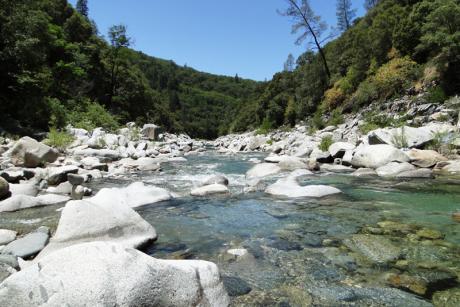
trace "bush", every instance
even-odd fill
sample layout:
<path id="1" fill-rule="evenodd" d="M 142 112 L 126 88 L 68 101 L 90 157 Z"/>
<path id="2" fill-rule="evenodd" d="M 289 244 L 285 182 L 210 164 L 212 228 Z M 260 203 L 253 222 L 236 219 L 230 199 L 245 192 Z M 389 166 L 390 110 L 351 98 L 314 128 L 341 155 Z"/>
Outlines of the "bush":
<path id="1" fill-rule="evenodd" d="M 361 83 L 352 98 L 352 100 L 354 103 L 356 108 L 368 104 L 379 97 L 378 90 L 374 83 L 373 83 L 368 80 L 366 80 Z"/>
<path id="2" fill-rule="evenodd" d="M 408 147 L 408 143 L 404 127 L 401 127 L 400 132 L 401 133 L 397 132 L 395 133 L 392 138 L 392 143 L 398 148 L 403 149 L 401 148 L 406 148 Z"/>
<path id="3" fill-rule="evenodd" d="M 433 141 L 430 142 L 427 147 L 429 149 L 434 150 L 444 155 L 449 155 L 455 152 L 456 146 L 452 144 L 455 140 L 455 139 L 459 137 L 458 133 L 451 133 L 447 131 L 446 131 L 435 132 Z"/>
<path id="4" fill-rule="evenodd" d="M 331 116 L 328 122 L 329 125 L 337 126 L 344 123 L 344 119 L 343 117 L 342 110 L 340 109 L 335 109 L 331 114 Z"/>
<path id="5" fill-rule="evenodd" d="M 106 129 L 110 131 L 113 131 L 119 128 L 119 125 L 115 117 L 111 114 L 101 105 L 95 102 L 85 101 L 79 110 L 69 113 L 69 121 L 71 125 L 77 128 L 82 128 L 90 131 L 97 127 L 101 127 Z"/>
<path id="6" fill-rule="evenodd" d="M 330 146 L 333 144 L 332 136 L 326 136 L 324 137 L 323 137 L 319 146 L 319 149 L 323 151 L 328 151 Z"/>
<path id="7" fill-rule="evenodd" d="M 50 130 L 48 134 L 47 135 L 47 139 L 44 140 L 44 143 L 49 146 L 56 148 L 59 150 L 63 151 L 64 150 L 74 141 L 74 137 L 68 133 L 64 131 L 61 131 L 53 127 L 54 128 L 50 128 Z"/>
<path id="8" fill-rule="evenodd" d="M 266 134 L 268 134 L 272 128 L 272 123 L 270 122 L 268 118 L 265 118 L 262 123 L 258 130 L 256 132 L 257 135 Z"/>
<path id="9" fill-rule="evenodd" d="M 448 97 L 447 96 L 442 88 L 443 87 L 437 86 L 435 87 L 433 87 L 428 90 L 428 94 L 426 98 L 427 100 L 427 102 L 435 104 L 440 104 L 447 100 Z"/>
<path id="10" fill-rule="evenodd" d="M 321 129 L 325 127 L 325 123 L 323 119 L 321 108 L 319 108 L 315 113 L 312 119 L 311 120 L 311 127 L 314 129 Z"/>
<path id="11" fill-rule="evenodd" d="M 344 102 L 345 98 L 345 96 L 342 90 L 339 86 L 339 83 L 336 83 L 333 88 L 330 89 L 325 92 L 324 97 L 324 104 L 327 109 L 330 110 L 334 109 L 339 106 Z"/>

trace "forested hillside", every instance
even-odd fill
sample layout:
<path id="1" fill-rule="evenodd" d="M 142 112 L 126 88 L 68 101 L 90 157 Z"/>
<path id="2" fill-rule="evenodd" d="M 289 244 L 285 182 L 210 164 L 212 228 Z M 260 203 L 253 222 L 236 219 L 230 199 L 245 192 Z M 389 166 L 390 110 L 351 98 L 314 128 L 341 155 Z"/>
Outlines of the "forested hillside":
<path id="1" fill-rule="evenodd" d="M 232 126 L 232 130 L 241 131 L 262 126 L 264 130 L 286 124 L 292 124 L 309 117 L 312 125 L 320 128 L 328 123 L 325 119 L 329 118 L 331 124 L 340 122 L 340 115 L 344 112 L 356 111 L 373 101 L 383 101 L 405 93 L 410 87 L 416 92 L 423 89 L 429 92 L 428 99 L 436 103 L 442 102 L 445 97 L 460 92 L 460 2 L 456 0 L 396 0 L 366 1 L 369 10 L 365 17 L 354 20 L 348 25 L 341 17 L 352 15 L 353 11 L 353 1 L 338 0 L 339 27 L 344 32 L 336 39 L 331 41 L 322 48 L 330 75 L 325 68 L 320 52 L 307 52 L 298 59 L 296 67 L 293 71 L 286 70 L 275 75 L 258 99 L 244 106 Z M 324 26 L 310 9 L 308 1 L 294 1 L 306 14 L 307 20 L 317 27 L 314 33 L 320 36 L 324 30 Z M 302 32 L 306 26 L 301 17 L 299 23 L 293 23 Z M 296 6 L 292 11 L 287 11 L 289 17 L 296 17 Z M 312 36 L 308 29 L 298 35 Z"/>
<path id="2" fill-rule="evenodd" d="M 2 119 L 0 126 L 17 133 L 29 133 L 38 129 L 45 131 L 50 127 L 61 128 L 68 124 L 85 128 L 100 126 L 112 129 L 129 121 L 135 121 L 139 123 L 154 122 L 173 132 L 186 132 L 195 137 L 212 138 L 226 131 L 240 104 L 247 100 L 257 86 L 256 82 L 235 77 L 223 77 L 199 72 L 190 68 L 181 67 L 170 61 L 159 60 L 128 48 L 131 40 L 125 26 L 114 26 L 107 35 L 108 41 L 104 40 L 98 32 L 95 23 L 90 20 L 86 8 L 79 13 L 65 0 L 20 0 L 16 1 L 0 0 L 0 112 Z"/>
<path id="3" fill-rule="evenodd" d="M 236 77 L 215 76 L 146 55 L 131 49 L 129 33 L 124 25 L 113 26 L 103 39 L 96 25 L 89 17 L 86 6 L 76 10 L 65 0 L 0 0 L 0 101 L 1 127 L 13 133 L 29 133 L 33 131 L 46 131 L 50 127 L 61 128 L 69 124 L 77 127 L 92 128 L 99 126 L 112 129 L 129 121 L 135 121 L 139 123 L 154 122 L 173 132 L 186 132 L 193 137 L 212 138 L 222 134 L 259 128 L 268 129 L 296 123 L 307 119 L 318 128 L 328 123 L 340 123 L 340 114 L 357 110 L 373 101 L 383 101 L 402 94 L 409 88 L 430 91 L 434 103 L 460 91 L 460 5 L 458 0 L 394 0 L 366 1 L 369 10 L 366 16 L 353 20 L 353 1 L 338 1 L 338 27 L 342 32 L 325 45 L 307 52 L 294 63 L 292 57 L 283 72 L 276 74 L 270 82 L 257 82 Z M 292 6 L 283 14 L 289 17 L 299 17 L 291 4 L 296 3 L 313 25 L 313 33 L 321 39 L 326 30 L 319 16 L 315 16 L 306 0 L 286 1 Z M 307 28 L 300 17 L 300 23 L 294 23 L 295 30 L 302 31 Z M 300 38 L 312 37 L 308 31 L 299 33 Z"/>

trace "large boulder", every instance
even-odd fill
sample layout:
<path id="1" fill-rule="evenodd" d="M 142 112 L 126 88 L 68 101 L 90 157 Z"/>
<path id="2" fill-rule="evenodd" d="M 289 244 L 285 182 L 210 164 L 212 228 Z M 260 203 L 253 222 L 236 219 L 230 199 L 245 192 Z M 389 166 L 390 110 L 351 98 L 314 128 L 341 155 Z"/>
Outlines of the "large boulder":
<path id="1" fill-rule="evenodd" d="M 154 124 L 145 124 L 142 129 L 141 132 L 142 136 L 147 139 L 154 141 L 158 140 L 159 134 L 161 133 L 160 128 L 160 127 Z"/>
<path id="2" fill-rule="evenodd" d="M 229 306 L 229 298 L 225 290 L 216 265 L 210 262 L 194 260 L 158 260 L 131 248 L 107 242 L 94 242 L 73 246 L 56 252 L 40 260 L 5 280 L 0 286 L 0 306 L 151 306 Z"/>
<path id="3" fill-rule="evenodd" d="M 446 161 L 437 163 L 435 167 L 435 171 L 443 175 L 459 175 L 460 173 L 460 160 L 454 160 L 452 161 Z"/>
<path id="4" fill-rule="evenodd" d="M 193 196 L 202 196 L 218 194 L 224 194 L 229 193 L 229 190 L 227 186 L 222 184 L 210 184 L 212 185 L 207 185 L 193 189 L 191 192 L 192 197 Z"/>
<path id="5" fill-rule="evenodd" d="M 46 227 L 40 227 L 35 231 L 29 234 L 24 237 L 11 242 L 2 250 L 2 254 L 8 254 L 13 255 L 17 257 L 26 258 L 33 256 L 40 252 L 45 246 L 48 242 L 49 238 L 49 229 Z"/>
<path id="6" fill-rule="evenodd" d="M 1 177 L 0 178 L 0 199 L 2 199 L 8 196 L 10 192 L 9 191 L 9 184 L 6 180 Z"/>
<path id="7" fill-rule="evenodd" d="M 76 244 L 93 241 L 109 241 L 118 243 L 126 247 L 137 248 L 157 238 L 156 230 L 137 213 L 120 200 L 114 197 L 110 200 L 94 202 L 84 201 L 72 201 L 68 202 L 62 212 L 55 234 L 52 238 L 47 246 L 38 256 L 40 258 L 54 251 Z"/>
<path id="8" fill-rule="evenodd" d="M 429 168 L 434 166 L 439 162 L 443 161 L 447 161 L 448 159 L 437 152 L 433 150 L 423 150 L 413 149 L 406 153 L 409 156 L 411 163 L 419 167 L 425 168 Z"/>
<path id="9" fill-rule="evenodd" d="M 453 126 L 442 124 L 431 124 L 427 126 L 416 128 L 406 126 L 399 128 L 385 128 L 372 131 L 368 134 L 368 140 L 370 145 L 381 144 L 385 144 L 392 145 L 397 147 L 418 148 L 422 147 L 435 139 L 437 132 L 449 132 L 454 130 Z"/>
<path id="10" fill-rule="evenodd" d="M 377 174 L 381 177 L 394 177 L 401 173 L 416 170 L 416 167 L 411 164 L 406 162 L 402 163 L 395 162 L 391 162 L 388 164 L 383 166 L 376 169 Z"/>
<path id="11" fill-rule="evenodd" d="M 328 150 L 332 157 L 337 158 L 342 158 L 348 150 L 349 151 L 353 150 L 357 147 L 355 145 L 347 142 L 336 142 L 331 145 Z"/>
<path id="12" fill-rule="evenodd" d="M 292 171 L 298 169 L 305 169 L 307 168 L 307 164 L 305 163 L 303 159 L 297 157 L 287 156 L 282 156 L 278 165 L 282 170 L 288 171 Z"/>
<path id="13" fill-rule="evenodd" d="M 281 168 L 277 165 L 272 163 L 262 163 L 256 165 L 249 170 L 246 174 L 246 178 L 250 179 L 251 178 L 259 178 L 277 174 L 281 172 Z"/>
<path id="14" fill-rule="evenodd" d="M 229 184 L 229 179 L 222 175 L 216 175 L 208 178 L 200 185 L 203 186 L 215 184 L 220 184 L 226 186 L 230 185 Z"/>
<path id="15" fill-rule="evenodd" d="M 12 196 L 20 195 L 35 196 L 39 193 L 39 189 L 38 188 L 35 184 L 31 183 L 22 183 L 20 184 L 10 184 L 9 187 Z"/>
<path id="16" fill-rule="evenodd" d="M 268 188 L 264 191 L 268 194 L 276 196 L 281 196 L 293 198 L 304 197 L 311 197 L 318 198 L 335 194 L 341 193 L 342 192 L 338 189 L 330 186 L 320 185 L 300 186 L 294 177 L 289 176 L 289 177 L 278 180 L 277 182 L 267 187 Z"/>
<path id="17" fill-rule="evenodd" d="M 57 185 L 59 184 L 67 181 L 67 175 L 70 174 L 77 174 L 79 170 L 80 169 L 76 166 L 70 165 L 66 166 L 50 168 L 48 171 L 48 173 L 47 180 L 49 185 Z"/>
<path id="18" fill-rule="evenodd" d="M 248 144 L 246 148 L 247 150 L 252 151 L 259 149 L 262 145 L 266 144 L 269 139 L 268 137 L 260 135 L 256 135 L 256 136 L 251 137 L 248 142 Z"/>
<path id="19" fill-rule="evenodd" d="M 95 196 L 88 200 L 89 201 L 98 204 L 102 204 L 109 205 L 114 202 L 117 202 L 129 207 L 133 208 L 168 200 L 172 199 L 173 195 L 168 190 L 153 186 L 147 186 L 140 182 L 135 182 L 124 188 L 105 188 L 100 190 Z"/>
<path id="20" fill-rule="evenodd" d="M 54 149 L 33 139 L 29 137 L 24 137 L 18 140 L 9 153 L 12 163 L 16 166 L 32 167 L 37 167 L 42 165 L 46 163 L 51 163 L 55 162 L 58 157 L 58 152 Z"/>
<path id="21" fill-rule="evenodd" d="M 375 169 L 385 165 L 391 162 L 409 162 L 409 157 L 405 153 L 398 149 L 390 145 L 363 145 L 356 149 L 351 163 L 354 167 L 358 167 L 371 168 Z"/>

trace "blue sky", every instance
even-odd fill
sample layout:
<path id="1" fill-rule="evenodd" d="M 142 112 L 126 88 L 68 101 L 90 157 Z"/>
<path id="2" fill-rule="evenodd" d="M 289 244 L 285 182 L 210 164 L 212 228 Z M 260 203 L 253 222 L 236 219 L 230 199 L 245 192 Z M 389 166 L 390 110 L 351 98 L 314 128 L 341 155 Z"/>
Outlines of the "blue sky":
<path id="1" fill-rule="evenodd" d="M 296 37 L 291 34 L 291 25 L 288 18 L 280 16 L 276 10 L 286 8 L 285 0 L 114 0 L 89 0 L 90 18 L 95 20 L 101 33 L 105 34 L 111 25 L 122 23 L 128 26 L 128 32 L 135 42 L 133 48 L 156 57 L 173 60 L 180 65 L 186 64 L 198 70 L 218 74 L 233 76 L 237 74 L 242 77 L 258 80 L 271 79 L 273 74 L 281 70 L 289 52 L 296 57 L 305 51 L 306 45 L 298 46 L 294 44 Z M 335 6 L 336 0 L 311 0 L 312 8 L 330 25 L 336 25 Z M 364 15 L 363 0 L 352 0 L 354 7 L 358 9 L 358 15 Z M 78 0 L 69 0 L 74 5 Z"/>

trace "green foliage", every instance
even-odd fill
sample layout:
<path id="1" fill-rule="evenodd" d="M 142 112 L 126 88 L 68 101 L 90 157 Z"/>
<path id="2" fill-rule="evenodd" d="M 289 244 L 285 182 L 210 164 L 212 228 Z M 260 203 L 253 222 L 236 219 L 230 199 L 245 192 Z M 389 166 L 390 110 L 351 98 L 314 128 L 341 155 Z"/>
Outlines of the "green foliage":
<path id="1" fill-rule="evenodd" d="M 50 146 L 58 149 L 62 151 L 66 149 L 74 140 L 73 136 L 64 131 L 59 130 L 53 127 L 51 127 L 49 133 L 48 131 L 47 137 L 44 141 L 44 143 Z"/>
<path id="2" fill-rule="evenodd" d="M 105 130 L 114 131 L 120 127 L 115 117 L 111 114 L 101 105 L 97 103 L 88 101 L 83 101 L 81 106 L 76 110 L 72 112 L 68 115 L 68 123 L 77 128 L 82 128 L 90 131 L 97 127 L 101 127 L 107 129 Z"/>
<path id="3" fill-rule="evenodd" d="M 328 125 L 337 126 L 344 123 L 344 119 L 343 114 L 341 109 L 334 109 L 336 110 L 332 111 L 331 116 L 328 122 Z"/>
<path id="4" fill-rule="evenodd" d="M 265 118 L 262 123 L 258 130 L 256 132 L 257 135 L 264 135 L 268 134 L 271 130 L 272 128 L 272 124 L 269 120 L 268 118 Z"/>
<path id="5" fill-rule="evenodd" d="M 399 127 L 403 126 L 406 122 L 406 118 L 404 117 L 394 118 L 384 113 L 371 112 L 364 116 L 364 123 L 359 128 L 362 134 L 366 134 L 372 131 L 380 128 L 393 127 Z"/>
<path id="6" fill-rule="evenodd" d="M 396 147 L 401 149 L 406 148 L 408 148 L 408 144 L 407 137 L 405 131 L 404 126 L 399 129 L 395 133 L 392 138 L 392 142 Z"/>
<path id="7" fill-rule="evenodd" d="M 434 150 L 442 154 L 447 156 L 451 154 L 455 153 L 456 147 L 453 143 L 456 139 L 460 137 L 459 133 L 453 133 L 446 131 L 439 131 L 434 134 L 434 138 L 427 147 L 429 149 Z"/>
<path id="8" fill-rule="evenodd" d="M 444 91 L 442 87 L 438 86 L 434 87 L 433 87 L 428 90 L 428 95 L 426 96 L 427 102 L 435 104 L 440 104 L 447 100 L 448 97 L 447 96 Z"/>
<path id="9" fill-rule="evenodd" d="M 322 151 L 328 151 L 330 146 L 334 143 L 332 137 L 333 136 L 327 136 L 323 137 L 319 146 L 319 149 Z"/>

